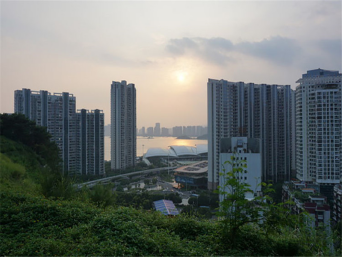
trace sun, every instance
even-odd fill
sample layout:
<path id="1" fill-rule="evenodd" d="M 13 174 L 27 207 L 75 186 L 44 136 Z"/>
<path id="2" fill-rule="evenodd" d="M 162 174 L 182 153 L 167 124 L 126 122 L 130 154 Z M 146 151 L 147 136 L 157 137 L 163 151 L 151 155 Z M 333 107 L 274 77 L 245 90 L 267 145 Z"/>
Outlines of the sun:
<path id="1" fill-rule="evenodd" d="M 178 80 L 181 82 L 182 82 L 186 79 L 185 78 L 184 74 L 179 74 L 178 76 Z"/>
<path id="2" fill-rule="evenodd" d="M 178 80 L 178 81 L 182 83 L 186 81 L 188 73 L 187 75 L 187 72 L 183 71 L 178 71 L 176 74 L 176 76 Z"/>

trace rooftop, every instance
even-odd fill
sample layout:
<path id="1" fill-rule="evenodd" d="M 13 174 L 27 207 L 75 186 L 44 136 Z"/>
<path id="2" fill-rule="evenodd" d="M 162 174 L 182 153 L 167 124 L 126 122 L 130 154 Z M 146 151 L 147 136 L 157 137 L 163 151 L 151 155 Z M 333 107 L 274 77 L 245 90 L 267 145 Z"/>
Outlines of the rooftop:
<path id="1" fill-rule="evenodd" d="M 202 154 L 207 154 L 208 152 L 208 145 L 206 144 L 199 144 L 201 145 L 191 146 L 186 146 L 182 145 L 178 146 L 179 145 L 168 146 L 170 147 L 165 149 L 161 148 L 149 148 L 145 154 L 144 156 L 145 158 L 156 157 L 172 157 L 193 156 L 198 156 Z"/>
<path id="2" fill-rule="evenodd" d="M 160 200 L 158 201 L 154 201 L 154 206 L 156 210 L 161 212 L 165 215 L 178 215 L 179 213 L 179 212 L 175 206 L 173 202 L 174 201 L 168 200 Z"/>
<path id="3" fill-rule="evenodd" d="M 197 174 L 204 173 L 208 171 L 208 163 L 207 161 L 203 161 L 190 165 L 186 166 L 182 166 L 182 167 L 176 169 L 175 172 L 180 173 L 188 173 Z"/>

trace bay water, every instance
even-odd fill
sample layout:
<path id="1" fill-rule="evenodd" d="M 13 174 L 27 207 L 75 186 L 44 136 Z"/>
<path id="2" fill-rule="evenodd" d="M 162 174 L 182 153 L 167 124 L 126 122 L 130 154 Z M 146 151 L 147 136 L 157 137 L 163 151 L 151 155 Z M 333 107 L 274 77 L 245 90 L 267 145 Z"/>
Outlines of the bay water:
<path id="1" fill-rule="evenodd" d="M 158 137 L 150 138 L 139 136 L 137 138 L 137 156 L 142 156 L 143 153 L 146 153 L 149 148 L 160 148 L 167 149 L 169 145 L 170 146 L 178 146 L 182 145 L 189 146 L 194 146 L 202 144 L 208 144 L 207 140 L 189 139 L 178 139 L 174 137 Z M 110 161 L 111 157 L 110 156 L 110 144 L 111 146 L 110 138 L 109 136 L 105 136 L 104 140 L 105 148 L 105 153 L 104 153 L 106 161 Z"/>

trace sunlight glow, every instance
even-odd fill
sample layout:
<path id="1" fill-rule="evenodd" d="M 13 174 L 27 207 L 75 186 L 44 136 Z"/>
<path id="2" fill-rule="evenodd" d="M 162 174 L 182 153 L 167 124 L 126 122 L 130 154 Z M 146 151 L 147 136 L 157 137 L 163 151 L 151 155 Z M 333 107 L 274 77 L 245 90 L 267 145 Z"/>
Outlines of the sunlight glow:
<path id="1" fill-rule="evenodd" d="M 183 82 L 185 78 L 183 74 L 179 74 L 181 75 L 178 75 L 178 80 L 181 82 Z"/>
<path id="2" fill-rule="evenodd" d="M 183 71 L 178 71 L 176 74 L 176 76 L 179 82 L 185 82 L 187 77 L 188 73 Z"/>

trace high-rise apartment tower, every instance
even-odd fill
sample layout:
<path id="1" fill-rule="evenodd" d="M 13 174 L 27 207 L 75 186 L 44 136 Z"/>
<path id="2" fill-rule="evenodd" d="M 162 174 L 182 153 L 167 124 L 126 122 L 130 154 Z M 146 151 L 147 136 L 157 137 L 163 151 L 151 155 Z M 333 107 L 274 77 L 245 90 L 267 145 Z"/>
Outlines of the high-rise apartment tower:
<path id="1" fill-rule="evenodd" d="M 154 129 L 154 136 L 160 136 L 161 134 L 161 130 L 160 123 L 156 123 Z"/>
<path id="2" fill-rule="evenodd" d="M 136 90 L 134 84 L 127 84 L 126 81 L 118 82 L 113 81 L 111 85 L 111 169 L 126 169 L 124 168 L 135 166 L 136 160 Z"/>
<path id="3" fill-rule="evenodd" d="M 76 97 L 67 92 L 51 94 L 47 91 L 42 90 L 38 91 L 33 91 L 25 89 L 15 91 L 14 98 L 14 112 L 23 114 L 28 118 L 36 122 L 37 125 L 44 126 L 51 135 L 53 141 L 55 141 L 60 150 L 60 155 L 63 161 L 63 171 L 68 171 L 77 174 L 95 174 L 100 175 L 104 174 L 104 147 L 103 143 L 99 143 L 98 147 L 94 148 L 93 144 L 81 144 L 81 137 L 85 134 L 97 136 L 99 141 L 97 142 L 103 142 L 103 133 L 104 129 L 103 124 L 103 113 L 94 116 L 99 117 L 96 122 L 94 118 L 90 118 L 91 114 L 88 118 L 99 125 L 93 127 L 89 121 L 87 126 L 83 126 L 78 116 L 82 113 L 76 113 Z M 96 173 L 94 169 L 81 168 L 81 163 L 80 154 L 85 151 L 88 153 L 87 158 L 97 160 L 98 166 Z M 100 112 L 99 109 L 91 112 L 94 113 Z"/>
<path id="4" fill-rule="evenodd" d="M 342 75 L 337 71 L 332 71 L 320 69 L 316 69 L 308 71 L 296 82 L 300 84 L 296 87 L 296 166 L 297 178 L 303 181 L 309 181 L 320 184 L 333 184 L 340 183 L 342 178 L 342 115 L 341 108 L 342 104 L 341 91 L 341 81 Z"/>
<path id="5" fill-rule="evenodd" d="M 294 102 L 290 100 L 294 97 L 294 93 L 290 86 L 272 85 L 237 82 L 231 82 L 224 80 L 219 80 L 209 79 L 207 84 L 208 94 L 208 189 L 214 189 L 218 186 L 220 165 L 219 158 L 221 138 L 244 137 L 260 139 L 261 149 L 262 177 L 263 181 L 267 181 L 271 180 L 274 182 L 290 179 L 292 158 L 294 158 L 293 144 L 292 139 L 294 132 L 292 125 L 294 121 L 293 112 Z"/>
<path id="6" fill-rule="evenodd" d="M 77 168 L 78 174 L 87 175 L 100 175 L 104 174 L 104 115 L 102 111 L 97 109 L 89 111 L 85 109 L 81 109 L 76 113 L 78 126 L 77 141 L 80 151 L 77 152 Z"/>

